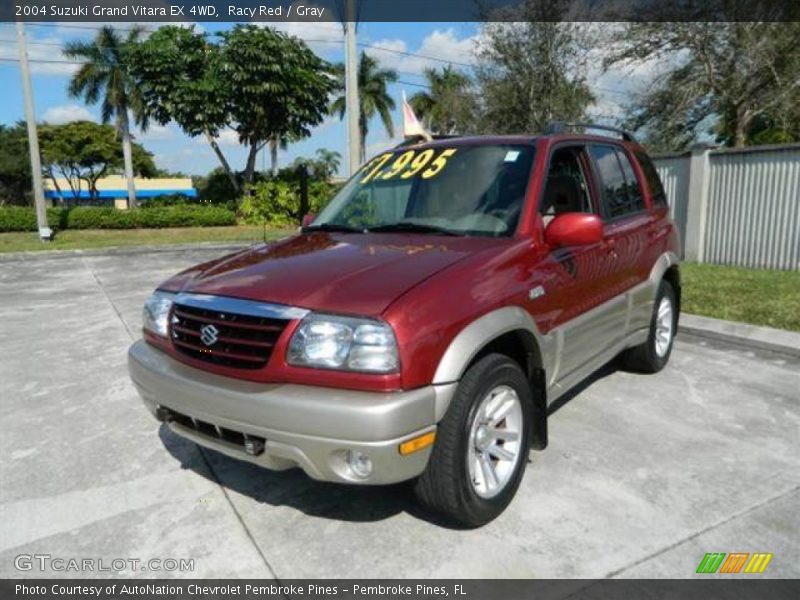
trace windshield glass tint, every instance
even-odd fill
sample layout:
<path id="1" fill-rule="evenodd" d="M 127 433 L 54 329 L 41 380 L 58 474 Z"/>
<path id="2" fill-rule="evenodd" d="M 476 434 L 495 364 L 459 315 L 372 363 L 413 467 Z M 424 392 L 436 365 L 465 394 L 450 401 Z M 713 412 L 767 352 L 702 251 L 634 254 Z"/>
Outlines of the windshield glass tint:
<path id="1" fill-rule="evenodd" d="M 409 147 L 381 154 L 364 165 L 315 220 L 312 226 L 337 226 L 362 229 L 397 230 L 431 228 L 468 235 L 509 236 L 515 231 L 521 212 L 534 155 L 534 147 L 522 145 L 484 145 L 469 146 Z"/>

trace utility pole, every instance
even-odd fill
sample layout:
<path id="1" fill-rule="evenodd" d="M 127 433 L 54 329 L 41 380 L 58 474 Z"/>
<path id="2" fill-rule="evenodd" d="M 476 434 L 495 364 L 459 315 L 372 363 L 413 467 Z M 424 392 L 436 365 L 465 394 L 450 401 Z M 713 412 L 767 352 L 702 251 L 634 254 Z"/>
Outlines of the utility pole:
<path id="1" fill-rule="evenodd" d="M 42 241 L 49 241 L 52 237 L 52 230 L 48 227 L 43 188 L 42 174 L 39 149 L 29 65 L 25 38 L 24 23 L 18 20 L 16 24 L 20 58 L 20 65 L 22 78 L 28 141 L 30 156 L 34 197 L 39 235 Z"/>
<path id="2" fill-rule="evenodd" d="M 344 24 L 345 32 L 345 82 L 349 173 L 350 177 L 358 170 L 361 160 L 361 144 L 359 126 L 359 98 L 357 73 L 358 69 L 358 59 L 356 45 L 356 21 L 355 0 L 347 0 L 346 20 Z"/>

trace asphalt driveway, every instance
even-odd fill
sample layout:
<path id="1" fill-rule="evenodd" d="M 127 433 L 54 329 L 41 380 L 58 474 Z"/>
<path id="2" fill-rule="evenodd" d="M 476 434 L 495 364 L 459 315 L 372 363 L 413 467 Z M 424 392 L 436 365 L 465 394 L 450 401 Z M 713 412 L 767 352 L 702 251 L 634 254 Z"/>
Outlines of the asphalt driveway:
<path id="1" fill-rule="evenodd" d="M 14 562 L 18 555 L 44 554 L 60 558 L 192 558 L 194 572 L 141 572 L 147 576 L 243 577 L 691 577 L 705 552 L 773 552 L 765 577 L 799 577 L 800 568 L 800 361 L 679 336 L 669 368 L 650 377 L 605 368 L 556 408 L 551 417 L 549 449 L 533 454 L 517 498 L 502 517 L 479 531 L 447 529 L 417 510 L 405 485 L 368 490 L 313 482 L 298 470 L 274 474 L 203 449 L 172 435 L 144 410 L 126 372 L 126 349 L 139 336 L 141 304 L 156 284 L 175 271 L 219 254 L 219 250 L 204 249 L 83 256 L 42 256 L 0 263 L 0 577 L 109 576 L 110 572 L 17 571 Z"/>

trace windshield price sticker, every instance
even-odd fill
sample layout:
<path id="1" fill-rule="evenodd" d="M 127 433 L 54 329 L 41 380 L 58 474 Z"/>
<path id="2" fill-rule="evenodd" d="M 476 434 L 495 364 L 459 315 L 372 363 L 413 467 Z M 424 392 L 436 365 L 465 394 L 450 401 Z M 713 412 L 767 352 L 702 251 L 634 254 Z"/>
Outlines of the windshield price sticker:
<path id="1" fill-rule="evenodd" d="M 420 174 L 423 179 L 429 179 L 439 174 L 445 167 L 449 158 L 457 152 L 455 148 L 444 149 L 437 156 L 435 150 L 430 148 L 421 151 L 409 150 L 399 154 L 391 152 L 380 155 L 365 165 L 364 170 L 368 172 L 359 182 L 363 184 L 375 180 L 388 180 L 398 177 L 402 179 L 408 179 Z"/>

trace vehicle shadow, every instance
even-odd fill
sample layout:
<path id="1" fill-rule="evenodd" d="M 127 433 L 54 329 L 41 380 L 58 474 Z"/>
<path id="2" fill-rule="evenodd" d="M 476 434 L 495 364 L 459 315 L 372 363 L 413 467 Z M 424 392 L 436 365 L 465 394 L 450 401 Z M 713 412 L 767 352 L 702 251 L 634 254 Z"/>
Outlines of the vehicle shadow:
<path id="1" fill-rule="evenodd" d="M 596 382 L 609 376 L 617 371 L 621 370 L 617 360 L 614 360 L 601 367 L 572 388 L 554 402 L 548 406 L 547 415 L 551 416 L 572 400 L 578 396 Z"/>
<path id="2" fill-rule="evenodd" d="M 220 484 L 226 489 L 249 497 L 257 502 L 273 506 L 288 506 L 310 516 L 352 522 L 374 522 L 384 520 L 404 512 L 435 525 L 457 530 L 461 528 L 427 512 L 416 502 L 411 485 L 407 483 L 383 486 L 356 486 L 315 481 L 298 468 L 282 471 L 271 471 L 244 461 L 234 459 L 212 450 L 203 448 L 175 434 L 165 425 L 160 426 L 159 435 L 165 448 L 186 469 L 190 469 L 212 482 Z"/>
<path id="3" fill-rule="evenodd" d="M 272 506 L 288 506 L 310 516 L 352 522 L 376 522 L 404 513 L 435 525 L 453 530 L 465 529 L 424 510 L 415 499 L 412 488 L 408 482 L 394 485 L 380 486 L 356 486 L 315 481 L 298 468 L 282 471 L 271 471 L 244 461 L 234 459 L 210 449 L 203 448 L 173 433 L 167 426 L 162 424 L 159 430 L 159 436 L 168 452 L 186 469 L 190 469 L 212 482 L 264 504 Z M 548 409 L 548 415 L 552 415 L 594 383 L 619 369 L 615 361 L 598 370 L 551 405 Z"/>

